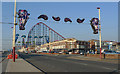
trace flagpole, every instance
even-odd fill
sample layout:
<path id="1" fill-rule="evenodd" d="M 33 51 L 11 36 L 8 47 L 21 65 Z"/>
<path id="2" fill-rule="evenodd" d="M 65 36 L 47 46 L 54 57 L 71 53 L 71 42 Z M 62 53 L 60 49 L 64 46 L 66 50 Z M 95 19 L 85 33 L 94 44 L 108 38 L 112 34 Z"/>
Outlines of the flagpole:
<path id="1" fill-rule="evenodd" d="M 16 28 L 16 0 L 15 0 L 14 13 L 14 21 L 13 34 L 13 62 L 15 62 L 15 40 Z"/>

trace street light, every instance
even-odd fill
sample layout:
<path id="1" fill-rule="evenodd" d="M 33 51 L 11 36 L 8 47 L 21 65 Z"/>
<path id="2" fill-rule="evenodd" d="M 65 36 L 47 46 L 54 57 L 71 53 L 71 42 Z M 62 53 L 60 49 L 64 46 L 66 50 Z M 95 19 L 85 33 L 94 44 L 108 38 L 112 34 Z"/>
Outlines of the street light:
<path id="1" fill-rule="evenodd" d="M 13 34 L 13 45 L 12 43 L 13 47 L 13 62 L 15 62 L 15 41 L 16 29 L 16 0 L 15 1 L 15 3 L 14 6 L 15 4 L 14 9 L 14 21 Z"/>
<path id="2" fill-rule="evenodd" d="M 101 49 L 101 29 L 100 16 L 100 7 L 97 7 L 97 8 L 99 11 L 99 37 L 100 49 L 100 57 L 102 60 Z"/>

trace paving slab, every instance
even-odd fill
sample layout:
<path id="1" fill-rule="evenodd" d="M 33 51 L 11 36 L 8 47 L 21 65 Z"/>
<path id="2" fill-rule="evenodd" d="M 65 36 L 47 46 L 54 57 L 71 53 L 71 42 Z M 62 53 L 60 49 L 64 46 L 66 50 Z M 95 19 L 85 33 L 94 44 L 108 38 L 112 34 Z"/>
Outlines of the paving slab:
<path id="1" fill-rule="evenodd" d="M 6 72 L 41 72 L 41 71 L 30 64 L 23 59 L 22 58 L 16 59 L 14 63 L 12 59 L 9 59 L 6 70 Z"/>

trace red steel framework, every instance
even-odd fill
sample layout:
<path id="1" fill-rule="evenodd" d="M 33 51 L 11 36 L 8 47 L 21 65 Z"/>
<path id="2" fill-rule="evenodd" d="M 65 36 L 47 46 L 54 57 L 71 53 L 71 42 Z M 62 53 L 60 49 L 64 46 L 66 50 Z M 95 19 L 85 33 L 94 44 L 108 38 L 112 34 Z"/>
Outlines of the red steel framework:
<path id="1" fill-rule="evenodd" d="M 47 43 L 47 39 L 48 39 L 49 42 L 52 42 L 57 40 L 62 40 L 65 39 L 64 37 L 57 32 L 42 22 L 40 22 L 34 25 L 30 30 L 30 31 L 29 30 L 28 37 L 27 37 L 27 42 L 28 44 L 27 45 L 32 45 L 35 44 L 35 45 L 41 45 Z M 39 38 L 40 36 L 42 36 L 42 38 Z M 31 38 L 29 38 L 29 36 L 31 36 Z M 34 38 L 36 36 L 36 38 Z M 34 43 L 33 43 L 34 40 Z M 30 43 L 30 42 L 32 42 Z M 48 37 L 48 38 L 47 38 Z M 50 40 L 49 39 L 50 39 Z M 40 43 L 40 44 L 39 44 Z"/>

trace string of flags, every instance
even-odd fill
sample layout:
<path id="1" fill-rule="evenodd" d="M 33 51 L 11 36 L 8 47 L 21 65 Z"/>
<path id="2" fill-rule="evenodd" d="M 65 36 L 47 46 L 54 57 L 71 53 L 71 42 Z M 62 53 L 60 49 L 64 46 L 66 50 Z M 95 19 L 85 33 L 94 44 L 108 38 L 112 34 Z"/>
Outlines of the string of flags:
<path id="1" fill-rule="evenodd" d="M 99 20 L 98 18 L 93 18 L 90 20 L 90 24 L 94 32 L 92 33 L 94 34 L 98 34 L 98 30 Z M 46 15 L 41 15 L 37 18 L 39 19 L 48 20 L 48 16 Z M 83 23 L 85 20 L 85 18 L 81 19 L 79 18 L 75 21 L 78 23 Z M 66 17 L 65 19 L 64 17 L 64 22 L 68 22 L 72 23 L 72 20 L 71 19 Z M 52 16 L 52 19 L 56 21 L 60 21 L 60 17 L 58 17 Z"/>
<path id="2" fill-rule="evenodd" d="M 39 16 L 38 19 L 48 20 L 48 16 L 43 14 Z M 60 17 L 56 16 L 58 17 L 52 16 L 52 19 L 55 21 L 60 21 L 61 20 Z M 76 21 L 79 23 L 83 23 L 85 21 L 84 17 L 83 19 L 78 18 Z M 72 20 L 70 18 L 66 17 L 65 19 L 64 17 L 64 22 L 70 22 L 71 24 Z"/>
<path id="3" fill-rule="evenodd" d="M 60 21 L 60 17 L 56 17 L 52 16 L 53 20 L 58 21 Z"/>
<path id="4" fill-rule="evenodd" d="M 30 15 L 27 11 L 28 10 L 22 10 L 20 9 L 17 14 L 18 14 L 19 24 L 19 30 L 25 30 L 25 25 L 27 22 L 29 18 L 29 14 Z M 93 18 L 90 20 L 90 24 L 93 30 L 93 34 L 98 34 L 98 30 L 99 20 L 98 18 Z M 43 14 L 39 16 L 38 19 L 48 20 L 48 16 Z M 79 23 L 79 24 L 84 22 L 85 20 L 85 18 L 82 19 L 78 18 L 77 18 L 76 22 Z M 58 17 L 52 16 L 52 19 L 55 21 L 60 21 L 61 19 L 61 18 L 57 16 Z M 64 17 L 64 22 L 68 22 L 72 23 L 72 20 L 70 18 L 66 17 L 65 19 Z"/>

